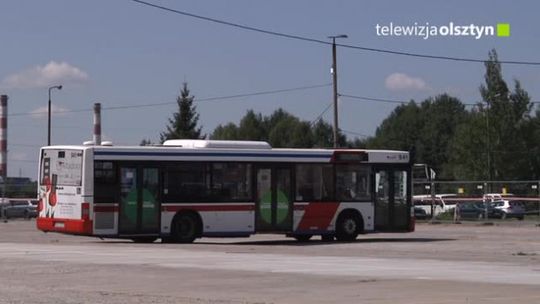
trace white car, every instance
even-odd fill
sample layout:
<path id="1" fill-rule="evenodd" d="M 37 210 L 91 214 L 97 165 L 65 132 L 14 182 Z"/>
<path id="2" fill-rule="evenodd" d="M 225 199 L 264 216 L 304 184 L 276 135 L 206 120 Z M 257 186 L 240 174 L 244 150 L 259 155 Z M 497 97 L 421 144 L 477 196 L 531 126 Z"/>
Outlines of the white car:
<path id="1" fill-rule="evenodd" d="M 434 215 L 436 216 L 441 213 L 452 210 L 456 205 L 456 201 L 451 198 L 457 198 L 457 194 L 435 194 L 433 201 L 431 195 L 413 195 L 413 202 L 414 206 L 425 210 L 427 215 L 427 216 L 431 217 L 431 212 L 433 207 Z"/>

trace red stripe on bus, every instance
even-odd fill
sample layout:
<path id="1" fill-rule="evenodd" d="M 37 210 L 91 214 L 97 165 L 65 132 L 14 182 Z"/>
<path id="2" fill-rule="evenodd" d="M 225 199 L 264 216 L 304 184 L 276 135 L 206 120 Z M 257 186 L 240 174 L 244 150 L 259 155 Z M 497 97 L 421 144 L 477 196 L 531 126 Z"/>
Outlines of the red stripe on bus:
<path id="1" fill-rule="evenodd" d="M 203 212 L 214 211 L 254 211 L 255 209 L 254 205 L 176 205 L 174 206 L 163 206 L 161 211 L 175 212 L 183 210 L 191 210 Z"/>
<path id="2" fill-rule="evenodd" d="M 327 230 L 339 206 L 340 202 L 322 202 L 320 203 L 311 203 L 303 208 L 305 211 L 297 229 L 298 230 Z"/>
<path id="3" fill-rule="evenodd" d="M 94 208 L 94 212 L 117 212 L 119 211 L 119 207 L 117 206 L 105 206 L 95 205 Z"/>
<path id="4" fill-rule="evenodd" d="M 45 231 L 63 232 L 76 234 L 87 235 L 92 235 L 92 230 L 93 222 L 90 220 L 63 219 L 38 217 L 36 221 L 37 228 L 40 230 Z"/>

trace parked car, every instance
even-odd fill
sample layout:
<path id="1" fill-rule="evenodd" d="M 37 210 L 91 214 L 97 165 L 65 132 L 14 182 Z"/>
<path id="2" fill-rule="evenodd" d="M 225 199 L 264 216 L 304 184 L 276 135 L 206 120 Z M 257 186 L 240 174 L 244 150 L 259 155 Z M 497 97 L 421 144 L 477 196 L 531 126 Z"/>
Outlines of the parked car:
<path id="1" fill-rule="evenodd" d="M 509 198 L 514 197 L 514 194 L 508 193 L 488 193 L 483 195 L 483 201 L 486 202 L 491 202 L 503 200 L 506 198 Z"/>
<path id="2" fill-rule="evenodd" d="M 37 203 L 35 206 L 32 201 L 36 200 L 24 199 L 10 199 L 0 205 L 1 206 L 3 213 L 6 218 L 28 218 L 37 217 Z"/>
<path id="3" fill-rule="evenodd" d="M 457 194 L 435 194 L 433 198 L 431 195 L 413 195 L 413 202 L 414 206 L 424 209 L 426 212 L 427 216 L 431 216 L 433 210 L 434 215 L 436 216 L 441 213 L 451 211 L 454 207 L 455 209 L 456 201 L 453 199 L 457 198 Z"/>
<path id="4" fill-rule="evenodd" d="M 459 218 L 482 219 L 484 219 L 486 215 L 486 204 L 479 202 L 463 202 L 458 204 L 457 210 Z M 488 218 L 501 218 L 503 212 L 492 205 L 488 203 L 487 208 L 487 214 Z"/>
<path id="5" fill-rule="evenodd" d="M 414 207 L 414 215 L 416 219 L 423 220 L 428 218 L 428 216 L 427 211 L 420 207 Z"/>
<path id="6" fill-rule="evenodd" d="M 489 204 L 494 207 L 494 208 L 501 211 L 500 216 L 501 219 L 512 218 L 516 218 L 520 220 L 524 220 L 525 210 L 521 202 L 515 201 L 503 200 L 498 201 L 494 201 Z"/>

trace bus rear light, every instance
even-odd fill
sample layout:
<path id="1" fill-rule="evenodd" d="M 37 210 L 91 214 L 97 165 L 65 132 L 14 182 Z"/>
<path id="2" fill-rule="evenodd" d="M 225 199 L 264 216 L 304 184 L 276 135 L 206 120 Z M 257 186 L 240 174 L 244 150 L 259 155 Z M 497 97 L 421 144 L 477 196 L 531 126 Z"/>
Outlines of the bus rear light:
<path id="1" fill-rule="evenodd" d="M 87 202 L 85 202 L 81 204 L 81 219 L 84 220 L 89 220 L 90 218 L 90 204 Z"/>

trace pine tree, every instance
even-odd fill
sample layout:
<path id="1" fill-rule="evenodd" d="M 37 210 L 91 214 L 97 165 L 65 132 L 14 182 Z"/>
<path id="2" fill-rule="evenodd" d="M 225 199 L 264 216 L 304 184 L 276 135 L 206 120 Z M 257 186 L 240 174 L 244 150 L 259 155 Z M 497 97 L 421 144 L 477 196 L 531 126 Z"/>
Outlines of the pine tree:
<path id="1" fill-rule="evenodd" d="M 172 118 L 169 118 L 169 124 L 167 127 L 167 131 L 161 133 L 160 136 L 161 142 L 170 139 L 202 139 L 206 136 L 200 134 L 202 128 L 197 126 L 199 118 L 199 115 L 196 111 L 196 106 L 193 106 L 194 96 L 190 96 L 190 92 L 187 83 L 184 82 L 180 94 L 177 98 L 178 112 L 174 113 Z"/>

